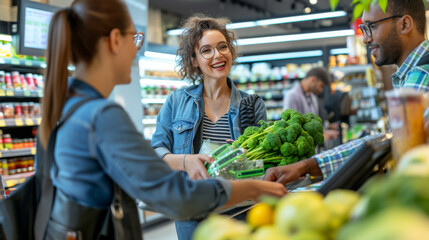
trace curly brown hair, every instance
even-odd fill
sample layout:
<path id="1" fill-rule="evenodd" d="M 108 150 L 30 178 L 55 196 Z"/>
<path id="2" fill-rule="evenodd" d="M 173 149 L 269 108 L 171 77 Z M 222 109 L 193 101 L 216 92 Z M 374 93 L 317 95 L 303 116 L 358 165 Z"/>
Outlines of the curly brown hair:
<path id="1" fill-rule="evenodd" d="M 233 62 L 232 61 L 233 66 L 237 57 L 237 52 L 235 44 L 236 38 L 234 32 L 226 29 L 226 24 L 231 22 L 226 18 L 212 18 L 199 14 L 191 17 L 186 20 L 182 27 L 184 30 L 180 37 L 180 43 L 177 51 L 178 61 L 177 67 L 179 68 L 178 72 L 183 79 L 190 79 L 194 85 L 199 83 L 202 79 L 202 71 L 197 67 L 193 67 L 192 61 L 196 56 L 195 47 L 200 39 L 202 38 L 204 32 L 210 30 L 216 30 L 222 33 L 229 44 Z"/>

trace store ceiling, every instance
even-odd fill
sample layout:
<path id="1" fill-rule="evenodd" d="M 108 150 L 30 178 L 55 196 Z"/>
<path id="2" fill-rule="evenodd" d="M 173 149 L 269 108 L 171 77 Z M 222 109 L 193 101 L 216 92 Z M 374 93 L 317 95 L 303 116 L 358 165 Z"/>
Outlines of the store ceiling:
<path id="1" fill-rule="evenodd" d="M 175 15 L 182 20 L 196 13 L 203 13 L 209 16 L 216 17 L 227 17 L 233 22 L 239 22 L 289 16 L 293 16 L 305 14 L 304 9 L 309 6 L 312 10 L 312 13 L 325 12 L 330 11 L 329 0 L 318 0 L 318 3 L 314 5 L 310 4 L 309 0 L 149 0 L 149 7 L 160 9 L 164 12 Z M 348 16 L 326 20 L 317 20 L 295 23 L 282 24 L 260 27 L 247 28 L 234 30 L 240 39 L 254 37 L 316 32 L 350 28 L 351 14 L 348 14 Z M 239 47 L 242 55 L 249 55 L 261 53 L 286 52 L 309 49 L 320 49 L 325 47 L 329 48 L 333 46 L 346 46 L 346 37 L 333 38 L 268 44 L 251 45 Z M 350 4 L 353 0 L 341 0 L 336 10 L 344 10 L 350 13 L 351 9 Z"/>

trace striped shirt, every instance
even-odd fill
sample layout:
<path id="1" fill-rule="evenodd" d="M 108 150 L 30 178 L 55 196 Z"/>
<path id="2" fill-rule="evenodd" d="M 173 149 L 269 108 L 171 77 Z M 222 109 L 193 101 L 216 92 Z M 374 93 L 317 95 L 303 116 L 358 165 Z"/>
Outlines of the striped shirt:
<path id="1" fill-rule="evenodd" d="M 204 114 L 203 123 L 203 139 L 210 139 L 211 142 L 223 144 L 226 143 L 226 139 L 231 139 L 231 135 L 229 126 L 228 117 L 228 113 L 227 113 L 221 117 L 216 123 L 214 123 L 208 118 L 206 114 Z"/>

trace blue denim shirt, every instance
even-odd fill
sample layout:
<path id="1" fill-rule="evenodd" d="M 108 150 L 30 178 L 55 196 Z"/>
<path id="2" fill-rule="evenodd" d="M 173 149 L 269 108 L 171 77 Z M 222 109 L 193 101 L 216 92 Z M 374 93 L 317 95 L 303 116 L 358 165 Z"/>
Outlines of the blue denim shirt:
<path id="1" fill-rule="evenodd" d="M 203 83 L 198 85 L 194 85 L 187 88 L 174 91 L 167 99 L 160 112 L 157 118 L 156 126 L 156 130 L 152 137 L 151 144 L 160 158 L 169 153 L 178 154 L 193 154 L 198 153 L 202 144 L 202 121 L 204 116 Z M 236 140 L 241 134 L 239 124 L 239 107 L 241 99 L 248 94 L 238 90 L 230 79 L 226 79 L 231 89 L 231 96 L 230 107 L 228 113 L 229 126 L 232 139 Z M 256 121 L 266 120 L 266 109 L 263 101 L 260 98 L 255 105 L 255 113 Z"/>
<path id="2" fill-rule="evenodd" d="M 121 106 L 104 98 L 91 86 L 79 80 L 74 80 L 70 87 L 80 96 L 67 99 L 63 114 L 74 104 L 86 96 L 98 98 L 83 105 L 70 117 L 58 131 L 55 152 L 56 165 L 50 170 L 54 185 L 72 199 L 83 205 L 98 208 L 104 208 L 109 206 L 113 200 L 114 192 L 113 181 L 132 197 L 143 201 L 150 207 L 157 211 L 174 218 L 187 218 L 201 214 L 205 214 L 226 203 L 232 190 L 231 183 L 222 179 L 213 179 L 201 181 L 189 181 L 182 171 L 174 171 L 163 161 L 156 154 L 135 127 L 127 114 Z"/>

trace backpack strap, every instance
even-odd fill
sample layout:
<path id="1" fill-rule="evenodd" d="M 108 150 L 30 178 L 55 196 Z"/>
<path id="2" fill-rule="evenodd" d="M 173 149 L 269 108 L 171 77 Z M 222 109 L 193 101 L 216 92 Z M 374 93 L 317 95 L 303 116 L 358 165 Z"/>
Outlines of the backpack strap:
<path id="1" fill-rule="evenodd" d="M 35 220 L 34 235 L 36 240 L 41 240 L 44 238 L 45 232 L 50 216 L 52 208 L 54 193 L 54 188 L 50 174 L 50 170 L 52 165 L 54 161 L 54 154 L 57 134 L 58 130 L 64 123 L 79 107 L 88 102 L 95 99 L 93 98 L 85 98 L 71 107 L 60 119 L 55 127 L 51 132 L 46 150 L 40 145 L 40 141 L 37 141 L 37 152 L 38 156 L 37 159 L 38 170 L 41 171 L 36 171 L 36 175 L 39 175 L 41 182 L 41 194 L 40 199 L 38 203 Z"/>

